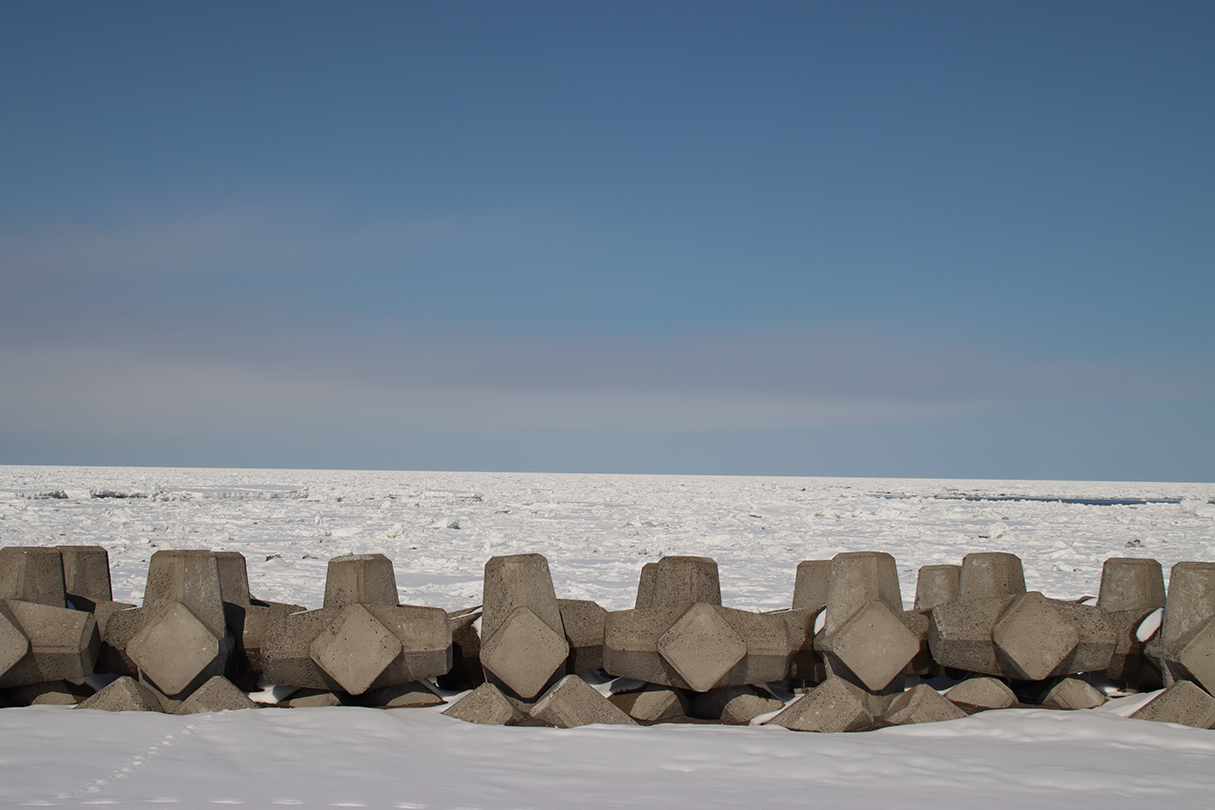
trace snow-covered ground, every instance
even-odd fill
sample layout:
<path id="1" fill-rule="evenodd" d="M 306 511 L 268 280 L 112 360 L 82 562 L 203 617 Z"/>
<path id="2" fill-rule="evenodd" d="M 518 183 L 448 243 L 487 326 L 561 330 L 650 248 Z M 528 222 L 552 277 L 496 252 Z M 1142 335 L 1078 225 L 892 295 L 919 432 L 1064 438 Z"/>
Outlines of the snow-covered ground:
<path id="1" fill-rule="evenodd" d="M 1181 560 L 1215 560 L 1215 484 L 1201 484 L 242 470 L 0 467 L 0 545 L 101 544 L 109 550 L 116 600 L 139 602 L 150 553 L 167 547 L 236 550 L 246 555 L 254 596 L 320 607 L 328 558 L 349 553 L 384 553 L 394 561 L 402 602 L 454 609 L 479 603 L 483 562 L 495 555 L 538 551 L 548 558 L 559 597 L 594 599 L 609 609 L 631 607 L 641 565 L 667 554 L 704 554 L 718 560 L 725 604 L 760 611 L 789 606 L 797 562 L 857 550 L 888 550 L 898 561 L 905 605 L 913 602 L 916 570 L 927 563 L 958 562 L 971 551 L 1009 551 L 1023 558 L 1028 587 L 1062 599 L 1096 594 L 1103 560 L 1115 556 L 1153 557 L 1167 568 Z M 1134 807 L 1209 808 L 1215 791 L 1215 733 L 1124 718 L 1146 699 L 1137 695 L 1082 714 L 1028 710 L 983 713 L 963 720 L 850 735 L 799 734 L 774 727 L 490 728 L 460 723 L 431 710 L 295 709 L 189 716 L 96 713 L 49 707 L 0 710 L 0 805 L 119 805 L 475 808 L 742 807 Z"/>

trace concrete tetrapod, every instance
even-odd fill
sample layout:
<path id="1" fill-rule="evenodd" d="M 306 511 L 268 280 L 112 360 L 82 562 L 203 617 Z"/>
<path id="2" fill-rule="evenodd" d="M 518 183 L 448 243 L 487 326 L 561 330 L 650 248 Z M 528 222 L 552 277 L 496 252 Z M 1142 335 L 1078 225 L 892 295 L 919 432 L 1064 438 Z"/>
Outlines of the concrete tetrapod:
<path id="1" fill-rule="evenodd" d="M 560 606 L 555 594 L 547 560 L 539 553 L 493 557 L 485 564 L 481 626 L 480 660 L 487 678 L 512 696 L 531 701 L 563 674 L 571 650 L 566 639 Z"/>
<path id="2" fill-rule="evenodd" d="M 1147 645 L 1146 654 L 1156 662 L 1165 677 L 1166 684 L 1181 681 L 1193 681 L 1209 692 L 1215 691 L 1215 563 L 1203 562 L 1179 562 L 1171 569 L 1162 626 L 1157 638 Z"/>

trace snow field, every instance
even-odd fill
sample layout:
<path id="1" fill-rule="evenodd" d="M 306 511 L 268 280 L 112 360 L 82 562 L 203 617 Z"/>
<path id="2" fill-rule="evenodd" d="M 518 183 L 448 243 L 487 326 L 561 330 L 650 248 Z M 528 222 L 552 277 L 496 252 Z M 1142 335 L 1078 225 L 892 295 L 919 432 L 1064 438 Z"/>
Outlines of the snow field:
<path id="1" fill-rule="evenodd" d="M 898 560 L 904 604 L 910 608 L 920 565 L 956 562 L 971 551 L 1007 551 L 1022 557 L 1028 587 L 1062 599 L 1096 594 L 1103 560 L 1113 556 L 1152 557 L 1168 568 L 1179 560 L 1215 560 L 1215 486 L 1207 484 L 947 481 L 512 474 L 0 467 L 0 545 L 99 544 L 109 550 L 115 599 L 140 602 L 150 553 L 163 548 L 202 548 L 244 553 L 255 597 L 320 607 L 328 558 L 344 554 L 382 553 L 393 559 L 402 602 L 455 609 L 479 603 L 483 563 L 492 555 L 537 552 L 548 558 L 558 596 L 595 600 L 610 610 L 631 607 L 641 566 L 668 554 L 704 554 L 719 562 L 724 604 L 755 611 L 789 606 L 797 563 L 846 551 L 885 550 Z M 1140 808 L 1148 802 L 1179 808 L 1208 808 L 1215 783 L 1215 732 L 1127 719 L 1150 696 L 1134 696 L 1083 713 L 1008 709 L 955 721 L 848 735 L 797 734 L 775 727 L 493 728 L 460 723 L 431 710 L 275 709 L 182 717 L 36 707 L 0 710 L 0 806 L 246 806 L 470 808 L 763 807 L 1071 807 Z"/>

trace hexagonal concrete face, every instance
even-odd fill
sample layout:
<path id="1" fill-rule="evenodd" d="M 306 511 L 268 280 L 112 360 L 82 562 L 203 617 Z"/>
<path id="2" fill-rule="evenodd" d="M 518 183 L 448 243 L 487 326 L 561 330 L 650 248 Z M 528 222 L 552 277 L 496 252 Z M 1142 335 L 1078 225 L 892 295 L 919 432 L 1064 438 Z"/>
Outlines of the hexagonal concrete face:
<path id="1" fill-rule="evenodd" d="M 1187 675 L 1209 692 L 1215 692 L 1215 618 L 1197 632 L 1181 651 L 1177 661 Z"/>
<path id="2" fill-rule="evenodd" d="M 858 610 L 830 640 L 831 652 L 872 692 L 882 691 L 903 670 L 919 650 L 919 641 L 903 622 L 882 603 L 870 601 Z"/>
<path id="3" fill-rule="evenodd" d="M 992 629 L 992 637 L 997 649 L 1022 679 L 1041 680 L 1049 676 L 1068 656 L 1080 641 L 1079 629 L 1057 609 L 1048 598 L 1037 592 L 1030 592 L 1014 600 Z"/>
<path id="4" fill-rule="evenodd" d="M 350 695 L 361 695 L 403 651 L 401 641 L 362 605 L 357 603 L 346 606 L 332 623 L 313 640 L 310 649 L 312 660 L 341 686 Z"/>
<path id="5" fill-rule="evenodd" d="M 178 696 L 215 675 L 222 675 L 230 645 L 210 630 L 182 603 L 170 602 L 158 611 L 127 645 L 127 652 L 143 674 L 162 692 L 171 697 Z"/>
<path id="6" fill-rule="evenodd" d="M 570 650 L 566 639 L 526 607 L 518 607 L 511 612 L 492 635 L 483 641 L 480 652 L 480 659 L 483 666 L 525 701 L 535 698 L 559 669 L 563 669 Z"/>
<path id="7" fill-rule="evenodd" d="M 705 692 L 714 687 L 747 653 L 746 643 L 709 604 L 695 603 L 657 640 L 657 648 L 661 655 L 687 683 L 694 692 Z"/>

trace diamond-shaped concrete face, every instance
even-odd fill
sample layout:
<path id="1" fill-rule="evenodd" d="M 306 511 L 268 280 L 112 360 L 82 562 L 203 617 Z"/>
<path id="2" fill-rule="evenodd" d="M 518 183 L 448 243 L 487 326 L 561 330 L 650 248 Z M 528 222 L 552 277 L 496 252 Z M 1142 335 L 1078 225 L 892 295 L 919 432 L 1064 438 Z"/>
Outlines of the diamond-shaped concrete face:
<path id="1" fill-rule="evenodd" d="M 903 622 L 881 603 L 872 600 L 859 609 L 831 639 L 831 651 L 871 692 L 882 691 L 903 670 L 919 650 L 919 641 Z"/>
<path id="2" fill-rule="evenodd" d="M 9 614 L 6 608 L 0 602 L 0 680 L 30 651 L 29 642 L 17 623 Z"/>
<path id="3" fill-rule="evenodd" d="M 482 665 L 525 701 L 535 698 L 559 669 L 563 670 L 569 651 L 567 640 L 525 606 L 513 610 L 491 635 L 482 643 L 480 658 Z"/>
<path id="4" fill-rule="evenodd" d="M 992 637 L 997 649 L 1021 678 L 1028 680 L 1042 680 L 1049 676 L 1068 656 L 1080 640 L 1079 630 L 1040 592 L 1030 592 L 1014 600 L 993 628 Z"/>
<path id="5" fill-rule="evenodd" d="M 333 622 L 313 640 L 310 650 L 313 661 L 351 695 L 361 695 L 403 651 L 400 640 L 393 634 L 361 604 L 351 604 L 344 608 Z"/>
<path id="6" fill-rule="evenodd" d="M 709 604 L 697 603 L 688 609 L 657 641 L 658 651 L 695 692 L 705 692 L 712 688 L 746 655 L 747 647 L 744 641 L 718 614 Z"/>
<path id="7" fill-rule="evenodd" d="M 162 692 L 171 697 L 181 695 L 191 687 L 223 672 L 228 646 L 184 605 L 178 602 L 171 602 L 162 608 L 127 645 L 127 652 L 143 674 Z"/>
<path id="8" fill-rule="evenodd" d="M 1184 669 L 1187 675 L 1209 692 L 1215 693 L 1215 620 L 1211 620 L 1203 627 L 1180 652 L 1178 662 Z"/>

